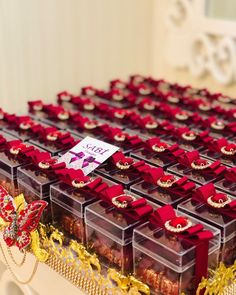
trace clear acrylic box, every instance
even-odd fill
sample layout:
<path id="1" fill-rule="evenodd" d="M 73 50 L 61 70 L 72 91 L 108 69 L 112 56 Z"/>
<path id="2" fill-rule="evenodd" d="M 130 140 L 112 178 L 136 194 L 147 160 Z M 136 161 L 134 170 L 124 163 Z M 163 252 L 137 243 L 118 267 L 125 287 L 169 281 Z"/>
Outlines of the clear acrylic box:
<path id="1" fill-rule="evenodd" d="M 181 203 L 178 206 L 178 211 L 182 213 L 183 212 L 196 218 L 208 224 L 217 228 L 221 231 L 221 247 L 219 260 L 224 262 L 223 263 L 227 265 L 232 265 L 236 259 L 236 220 L 231 217 L 218 213 L 210 207 L 205 204 L 203 204 L 198 201 L 192 199 Z M 232 200 L 235 199 L 232 195 L 228 195 Z"/>
<path id="2" fill-rule="evenodd" d="M 134 229 L 133 241 L 134 257 L 134 270 L 136 277 L 150 286 L 151 294 L 160 295 L 179 295 L 183 292 L 187 295 L 195 294 L 194 290 L 195 268 L 195 246 L 173 234 L 159 227 L 153 229 L 149 222 L 147 222 Z M 215 268 L 218 260 L 220 241 L 220 231 L 217 229 L 206 224 L 202 223 L 204 225 L 204 229 L 211 230 L 215 236 L 209 243 L 208 267 Z M 198 220 L 181 213 L 181 215 L 187 216 L 194 225 L 200 222 Z"/>
<path id="3" fill-rule="evenodd" d="M 50 195 L 51 203 L 53 214 L 53 223 L 57 225 L 76 239 L 81 242 L 85 243 L 84 218 L 85 207 L 98 200 L 98 193 L 81 188 L 75 188 L 69 185 L 62 182 L 54 183 L 50 188 Z M 102 179 L 106 184 L 113 185 L 114 183 L 110 181 Z M 71 222 L 71 226 L 67 226 L 69 221 Z M 75 223 L 72 228 L 72 222 L 76 222 Z"/>
<path id="4" fill-rule="evenodd" d="M 95 251 L 100 258 L 101 263 L 105 268 L 112 267 L 123 273 L 128 273 L 133 270 L 132 237 L 134 228 L 146 220 L 136 220 L 126 215 L 109 204 L 102 201 L 99 201 L 86 207 L 85 216 L 87 246 L 91 251 Z M 133 194 L 132 195 L 138 198 L 140 198 Z"/>

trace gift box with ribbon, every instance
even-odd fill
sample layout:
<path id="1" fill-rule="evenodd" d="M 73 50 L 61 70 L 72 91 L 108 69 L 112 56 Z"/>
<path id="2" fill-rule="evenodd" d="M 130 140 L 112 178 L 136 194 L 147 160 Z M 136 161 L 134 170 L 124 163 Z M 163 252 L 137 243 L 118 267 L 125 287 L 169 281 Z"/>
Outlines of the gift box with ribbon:
<path id="1" fill-rule="evenodd" d="M 57 163 L 57 157 L 51 157 L 50 153 L 42 151 L 37 150 L 33 150 L 26 155 L 30 160 L 30 164 L 19 167 L 17 173 L 17 179 L 19 188 L 26 196 L 30 196 L 33 199 L 41 199 L 49 197 L 49 193 L 50 185 L 54 183 L 58 180 L 58 175 L 54 172 L 58 169 L 66 168 L 64 163 Z"/>
<path id="2" fill-rule="evenodd" d="M 214 182 L 218 180 L 223 177 L 226 167 L 222 165 L 220 161 L 216 160 L 214 161 L 204 158 L 200 156 L 199 151 L 195 150 L 190 152 L 186 152 L 178 158 L 178 163 L 166 169 L 170 172 L 181 176 L 185 175 L 191 180 L 199 184 L 203 185 L 207 183 Z"/>
<path id="3" fill-rule="evenodd" d="M 145 170 L 148 165 L 146 165 L 144 161 L 137 161 L 130 157 L 125 156 L 123 153 L 118 151 L 114 154 L 106 161 L 104 165 L 102 165 L 96 169 L 96 173 L 105 177 L 110 180 L 115 182 L 121 184 L 127 189 L 133 184 L 141 180 L 141 171 Z"/>
<path id="4" fill-rule="evenodd" d="M 161 138 L 156 137 L 155 137 L 147 139 L 144 143 L 144 148 L 141 149 L 133 153 L 131 153 L 131 156 L 137 159 L 142 160 L 143 160 L 149 164 L 160 167 L 165 168 L 174 164 L 177 163 L 177 157 L 184 153 L 183 149 L 179 148 L 178 144 L 176 144 L 170 145 L 160 139 Z"/>
<path id="5" fill-rule="evenodd" d="M 127 191 L 120 185 L 113 185 L 101 192 L 100 195 L 101 200 L 86 207 L 85 216 L 87 243 L 88 249 L 95 251 L 100 256 L 102 264 L 106 267 L 113 267 L 122 272 L 123 273 L 129 273 L 133 269 L 132 242 L 133 229 L 137 226 L 146 221 L 153 208 L 147 201 L 147 200 Z"/>
<path id="6" fill-rule="evenodd" d="M 224 178 L 221 179 L 215 183 L 216 188 L 227 193 L 229 193 L 235 197 L 236 197 L 236 167 L 232 167 L 227 169 L 224 175 Z"/>
<path id="7" fill-rule="evenodd" d="M 233 264 L 236 258 L 236 198 L 229 194 L 220 191 L 216 189 L 213 183 L 210 183 L 195 190 L 191 199 L 182 203 L 178 205 L 178 210 L 194 217 L 217 228 L 221 230 L 221 250 L 219 260 L 223 262 L 227 265 Z"/>
<path id="8" fill-rule="evenodd" d="M 134 229 L 133 243 L 135 262 L 135 275 L 150 286 L 151 294 L 179 295 L 183 292 L 187 295 L 195 294 L 198 284 L 203 277 L 207 277 L 208 267 L 213 267 L 219 251 L 220 243 L 220 231 L 213 227 L 194 218 L 182 213 L 177 213 L 169 204 L 155 210 L 149 217 L 149 222 L 145 223 Z"/>
<path id="9" fill-rule="evenodd" d="M 114 184 L 110 181 L 94 175 L 89 176 L 85 176 L 82 170 L 78 170 L 66 168 L 55 170 L 59 180 L 60 181 L 50 186 L 50 197 L 51 201 L 52 217 L 54 225 L 61 228 L 73 238 L 77 239 L 80 242 L 85 242 L 85 236 L 84 215 L 85 207 L 97 201 L 101 191 Z"/>
<path id="10" fill-rule="evenodd" d="M 162 206 L 168 204 L 175 206 L 177 206 L 177 204 L 190 197 L 195 187 L 195 183 L 191 181 L 190 182 L 186 176 L 181 177 L 177 177 L 177 176 L 173 174 L 167 173 L 161 168 L 154 167 L 148 166 L 150 167 L 142 171 L 141 175 L 142 181 L 138 183 L 131 186 L 131 191 L 139 195 L 148 199 L 154 203 L 158 204 Z"/>
<path id="11" fill-rule="evenodd" d="M 53 156 L 57 156 L 58 154 L 62 152 L 67 151 L 77 144 L 79 141 L 78 137 L 72 135 L 68 132 L 49 126 L 51 127 L 41 127 L 38 131 L 38 137 L 35 139 L 31 139 L 29 142 L 35 145 L 48 152 Z"/>

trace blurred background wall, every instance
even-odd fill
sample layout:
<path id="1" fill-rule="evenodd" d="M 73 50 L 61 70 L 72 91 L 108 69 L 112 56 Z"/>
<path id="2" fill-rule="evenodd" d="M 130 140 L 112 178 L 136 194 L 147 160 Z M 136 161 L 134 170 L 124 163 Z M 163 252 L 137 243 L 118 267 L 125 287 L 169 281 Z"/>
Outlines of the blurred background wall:
<path id="1" fill-rule="evenodd" d="M 152 58 L 152 38 L 154 7 L 154 0 L 0 0 L 0 106 L 9 111 L 24 111 L 26 100 L 41 98 L 48 101 L 53 99 L 58 91 L 66 89 L 75 93 L 79 92 L 80 86 L 89 84 L 93 84 L 99 87 L 105 87 L 109 79 L 120 77 L 126 78 L 130 73 L 138 73 L 147 74 L 151 72 Z"/>

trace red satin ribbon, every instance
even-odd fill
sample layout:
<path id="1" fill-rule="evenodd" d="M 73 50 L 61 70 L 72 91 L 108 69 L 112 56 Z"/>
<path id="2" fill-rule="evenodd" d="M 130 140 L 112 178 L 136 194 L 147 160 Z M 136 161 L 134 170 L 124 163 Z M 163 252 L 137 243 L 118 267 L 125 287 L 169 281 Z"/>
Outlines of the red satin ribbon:
<path id="1" fill-rule="evenodd" d="M 226 167 L 221 165 L 220 161 L 215 161 L 208 167 L 202 170 L 196 170 L 200 173 L 208 175 L 214 177 L 218 176 L 223 173 L 226 169 Z M 193 150 L 195 151 L 187 152 L 179 157 L 178 162 L 182 165 L 186 166 L 187 167 L 191 167 L 191 164 L 197 160 L 199 160 L 201 159 L 198 151 L 197 150 Z"/>
<path id="2" fill-rule="evenodd" d="M 73 95 L 66 91 L 64 91 L 57 94 L 57 100 L 59 104 L 60 104 L 66 101 L 67 102 L 71 102 L 71 101 L 73 97 Z M 63 98 L 64 96 L 64 100 Z M 66 96 L 66 100 L 65 98 Z"/>
<path id="3" fill-rule="evenodd" d="M 222 153 L 223 154 L 221 150 L 224 146 L 227 150 L 227 148 L 234 148 L 232 149 L 236 150 L 236 144 L 231 143 L 233 144 L 228 143 L 228 141 L 224 138 L 219 138 L 221 139 L 214 140 L 209 142 L 207 146 L 209 150 L 214 151 L 218 153 Z M 236 154 L 232 155 L 229 155 L 229 157 L 233 157 L 236 156 Z M 224 156 L 228 156 L 226 155 L 224 154 Z"/>
<path id="4" fill-rule="evenodd" d="M 69 118 L 71 114 L 66 110 L 62 106 L 54 105 L 51 104 L 49 105 L 44 106 L 45 111 L 50 118 L 52 118 L 59 119 L 59 115 L 62 114 L 67 114 Z"/>
<path id="5" fill-rule="evenodd" d="M 128 195 L 129 194 L 124 192 L 122 185 L 114 185 L 106 189 L 101 192 L 101 196 L 102 200 L 109 204 L 113 206 L 118 210 L 137 221 L 148 217 L 149 214 L 152 213 L 153 209 L 147 202 L 145 198 L 136 199 L 136 200 L 129 202 L 128 201 L 128 206 L 125 208 L 121 208 L 117 207 L 112 203 L 112 199 L 119 196 L 123 195 L 120 199 L 120 201 L 125 201 L 129 199 Z"/>
<path id="6" fill-rule="evenodd" d="M 149 98 L 145 98 L 141 100 L 138 105 L 139 109 L 147 111 L 151 111 L 154 112 L 156 107 L 157 107 L 158 104 L 151 99 Z M 152 107 L 154 109 L 149 110 L 149 109 L 145 107 L 145 105 L 148 106 Z"/>
<path id="7" fill-rule="evenodd" d="M 192 197 L 193 199 L 199 201 L 197 202 L 203 203 L 220 214 L 228 216 L 235 219 L 236 217 L 236 201 L 235 199 L 233 200 L 228 204 L 227 204 L 222 208 L 216 208 L 210 205 L 209 204 L 207 201 L 209 197 L 213 197 L 217 200 L 218 199 L 223 199 L 227 197 L 226 194 L 218 192 L 216 190 L 213 183 L 209 183 L 195 190 Z"/>
<path id="8" fill-rule="evenodd" d="M 186 133 L 190 133 L 193 132 L 196 136 L 197 137 L 193 140 L 188 142 L 191 144 L 192 143 L 196 143 L 204 146 L 205 147 L 208 143 L 212 141 L 213 139 L 212 137 L 208 135 L 209 133 L 208 131 L 204 131 L 199 133 L 195 133 L 195 132 L 190 130 L 189 128 L 185 127 L 181 127 L 176 129 L 174 134 L 173 135 L 178 138 L 178 137 L 182 137 L 180 138 L 185 139 L 181 136 Z"/>
<path id="9" fill-rule="evenodd" d="M 227 169 L 225 173 L 225 179 L 233 183 L 236 183 L 236 167 L 228 169 Z"/>
<path id="10" fill-rule="evenodd" d="M 204 229 L 203 225 L 197 224 L 192 226 L 186 230 L 182 232 L 178 233 L 171 232 L 172 235 L 176 235 L 179 239 L 183 239 L 196 247 L 195 258 L 195 276 L 196 278 L 195 283 L 196 289 L 203 276 L 204 277 L 207 278 L 208 266 L 208 259 L 209 241 L 213 236 L 212 232 Z M 174 221 L 177 217 L 175 212 L 172 206 L 167 205 L 157 209 L 150 215 L 149 219 L 152 226 L 156 227 L 160 227 L 166 230 L 165 223 L 168 221 Z"/>
<path id="11" fill-rule="evenodd" d="M 55 170 L 62 169 L 66 166 L 64 162 L 60 163 L 57 163 L 57 159 L 51 157 L 50 153 L 46 152 L 42 152 L 39 150 L 36 149 L 27 154 L 27 156 L 31 161 L 34 165 L 35 165 L 40 169 L 41 169 L 45 172 L 49 171 L 52 172 L 52 171 L 55 172 Z M 42 162 L 46 164 L 49 164 L 49 168 L 48 169 L 44 169 L 39 166 L 39 164 Z"/>
<path id="12" fill-rule="evenodd" d="M 34 101 L 28 101 L 28 105 L 29 109 L 30 112 L 41 111 L 45 110 L 44 109 L 44 105 L 42 101 L 43 100 L 36 100 Z"/>
<path id="13" fill-rule="evenodd" d="M 61 181 L 71 186 L 73 186 L 73 181 L 79 182 L 77 183 L 84 182 L 86 185 L 82 187 L 81 186 L 81 190 L 90 190 L 99 193 L 103 190 L 107 188 L 108 186 L 107 184 L 103 182 L 101 177 L 96 177 L 95 179 L 91 179 L 90 177 L 84 175 L 83 171 L 79 169 L 76 169 L 78 170 L 72 168 L 68 169 L 69 168 L 65 168 L 63 169 L 55 170 L 55 172 L 58 176 Z"/>
<path id="14" fill-rule="evenodd" d="M 81 94 L 84 95 L 88 96 L 93 96 L 97 94 L 98 90 L 95 88 L 91 86 L 85 86 L 87 87 L 83 87 L 81 90 Z M 93 93 L 94 94 L 90 95 L 90 93 L 89 92 Z"/>
<path id="15" fill-rule="evenodd" d="M 121 152 L 120 153 L 119 151 L 112 155 L 111 160 L 114 165 L 115 165 L 118 163 L 125 165 L 127 163 L 130 167 L 126 170 L 125 171 L 135 170 L 139 172 L 145 171 L 149 166 L 150 165 L 145 164 L 145 161 L 141 161 L 135 162 L 133 158 L 127 157 Z"/>
<path id="16" fill-rule="evenodd" d="M 164 187 L 160 187 L 165 190 L 166 190 L 166 192 L 172 193 L 177 196 L 185 197 L 189 196 L 189 194 L 195 187 L 195 183 L 191 181 L 189 181 L 187 177 L 184 176 L 172 184 L 172 186 L 163 188 Z M 156 185 L 158 189 L 158 186 L 159 188 L 157 181 L 162 178 L 167 176 L 171 176 L 175 177 L 174 175 L 170 174 L 165 174 L 163 169 L 162 168 L 158 168 L 149 167 L 149 168 L 144 170 L 142 173 L 142 178 L 145 182 Z"/>
<path id="17" fill-rule="evenodd" d="M 15 155 L 18 156 L 18 155 L 20 156 L 24 155 L 25 156 L 29 156 L 27 155 L 36 149 L 31 145 L 28 145 L 24 143 L 20 140 L 14 140 L 6 142 L 6 145 L 7 151 L 10 151 L 10 149 L 17 150 L 19 150 L 19 154 Z"/>
<path id="18" fill-rule="evenodd" d="M 75 145 L 75 141 L 73 137 L 71 136 L 70 132 L 63 132 L 54 127 L 42 127 L 39 129 L 40 139 L 41 139 L 45 142 L 49 142 L 50 141 L 48 138 L 49 135 L 57 137 L 55 141 L 51 141 L 54 143 L 57 145 L 58 145 L 62 146 L 66 148 L 70 148 L 74 146 Z"/>
<path id="19" fill-rule="evenodd" d="M 156 137 L 154 137 L 145 141 L 145 149 L 151 152 L 156 154 L 161 157 L 163 156 L 167 157 L 171 157 L 171 159 L 178 157 L 184 153 L 184 150 L 179 148 L 178 144 L 170 145 L 170 146 L 164 142 L 161 141 L 160 138 Z M 159 147 L 163 146 L 165 149 L 164 151 L 160 152 L 155 151 L 153 148 L 155 145 Z"/>
<path id="20" fill-rule="evenodd" d="M 126 88 L 126 86 L 127 86 L 125 82 L 119 79 L 114 80 L 110 81 L 110 89 L 116 88 L 120 89 L 119 83 L 120 84 L 122 85 L 122 89 Z M 117 86 L 118 84 L 118 88 Z"/>

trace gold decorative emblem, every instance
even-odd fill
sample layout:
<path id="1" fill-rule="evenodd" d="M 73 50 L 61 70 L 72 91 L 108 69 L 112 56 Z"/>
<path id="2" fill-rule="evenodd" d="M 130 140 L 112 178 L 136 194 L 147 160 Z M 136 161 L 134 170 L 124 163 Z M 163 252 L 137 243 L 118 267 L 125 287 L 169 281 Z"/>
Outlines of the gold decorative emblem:
<path id="1" fill-rule="evenodd" d="M 168 102 L 175 103 L 177 104 L 179 102 L 179 98 L 174 96 L 168 96 L 167 99 Z"/>
<path id="2" fill-rule="evenodd" d="M 10 149 L 10 153 L 13 155 L 18 155 L 21 149 L 22 148 L 17 147 L 19 148 L 15 147 L 11 147 Z"/>
<path id="3" fill-rule="evenodd" d="M 230 156 L 235 154 L 236 152 L 236 146 L 234 146 L 228 145 L 230 146 L 224 146 L 221 148 L 221 152 L 226 155 Z"/>
<path id="4" fill-rule="evenodd" d="M 231 200 L 230 197 L 224 194 L 220 194 L 222 195 L 222 198 L 216 199 L 214 199 L 215 196 L 214 195 L 209 197 L 207 200 L 207 203 L 212 207 L 219 209 L 219 208 L 223 208 L 228 204 L 232 201 Z"/>
<path id="5" fill-rule="evenodd" d="M 143 95 L 149 95 L 151 91 L 147 88 L 140 88 L 139 91 L 140 94 Z"/>
<path id="6" fill-rule="evenodd" d="M 19 128 L 23 130 L 27 130 L 30 129 L 31 125 L 31 124 L 26 122 L 22 122 L 21 124 L 20 122 Z"/>
<path id="7" fill-rule="evenodd" d="M 43 109 L 43 105 L 40 103 L 33 105 L 33 107 L 32 107 L 34 111 L 41 111 Z"/>
<path id="8" fill-rule="evenodd" d="M 86 92 L 86 95 L 90 96 L 94 96 L 95 95 L 95 91 L 92 89 L 86 89 L 85 94 Z"/>
<path id="9" fill-rule="evenodd" d="M 146 110 L 150 110 L 150 111 L 155 109 L 155 104 L 150 102 L 151 103 L 144 103 L 143 108 Z"/>
<path id="10" fill-rule="evenodd" d="M 157 183 L 160 187 L 165 188 L 171 187 L 177 180 L 177 178 L 173 175 L 168 175 L 168 174 L 163 176 L 157 180 Z"/>
<path id="11" fill-rule="evenodd" d="M 124 142 L 126 138 L 125 134 L 119 133 L 121 134 L 116 134 L 114 137 L 115 141 L 122 142 Z"/>
<path id="12" fill-rule="evenodd" d="M 84 123 L 84 127 L 89 130 L 94 129 L 98 126 L 96 122 L 94 121 L 89 121 Z"/>
<path id="13" fill-rule="evenodd" d="M 146 129 L 154 129 L 158 127 L 158 123 L 154 121 L 150 121 L 146 123 L 145 126 Z"/>
<path id="14" fill-rule="evenodd" d="M 197 134 L 195 132 L 189 131 L 191 132 L 185 132 L 182 134 L 182 138 L 187 141 L 192 141 L 196 139 L 197 138 Z"/>
<path id="15" fill-rule="evenodd" d="M 186 113 L 184 112 L 180 112 L 175 114 L 175 118 L 181 121 L 187 120 L 189 117 L 190 116 Z"/>
<path id="16" fill-rule="evenodd" d="M 76 188 L 80 188 L 84 187 L 90 183 L 91 183 L 91 180 L 87 182 L 81 181 L 79 181 L 75 179 L 75 180 L 72 181 L 72 186 Z"/>
<path id="17" fill-rule="evenodd" d="M 198 108 L 203 111 L 209 111 L 211 108 L 210 104 L 204 103 L 200 103 L 202 104 L 199 104 Z"/>
<path id="18" fill-rule="evenodd" d="M 130 168 L 131 166 L 132 165 L 127 162 L 122 163 L 124 162 L 121 161 L 118 161 L 116 164 L 117 167 L 122 170 L 126 170 Z"/>
<path id="19" fill-rule="evenodd" d="M 211 162 L 207 161 L 209 160 L 202 159 L 198 159 L 196 160 L 191 163 L 191 167 L 196 170 L 203 170 L 211 166 Z"/>
<path id="20" fill-rule="evenodd" d="M 62 95 L 61 98 L 61 100 L 65 102 L 69 102 L 71 99 L 72 98 L 68 95 Z"/>
<path id="21" fill-rule="evenodd" d="M 211 125 L 212 128 L 218 130 L 223 130 L 225 127 L 225 123 L 223 121 L 219 120 L 212 122 Z"/>
<path id="22" fill-rule="evenodd" d="M 49 141 L 56 141 L 58 138 L 58 133 L 54 132 L 52 132 L 50 133 L 46 136 L 46 139 Z"/>
<path id="23" fill-rule="evenodd" d="M 112 201 L 111 199 L 113 206 L 114 204 L 117 208 L 121 208 L 123 209 L 127 208 L 128 204 L 136 200 L 136 198 L 134 196 L 125 194 L 123 194 L 112 198 Z"/>
<path id="24" fill-rule="evenodd" d="M 58 119 L 62 120 L 62 121 L 70 119 L 69 118 L 69 113 L 65 111 L 58 113 L 57 118 L 58 116 Z"/>
<path id="25" fill-rule="evenodd" d="M 95 105 L 91 102 L 92 103 L 85 103 L 84 105 L 84 109 L 88 111 L 91 111 L 95 109 Z"/>
<path id="26" fill-rule="evenodd" d="M 182 232 L 186 230 L 192 226 L 192 222 L 186 218 L 184 217 L 177 217 L 172 220 L 165 222 L 165 228 L 169 231 L 174 233 L 178 233 Z"/>
<path id="27" fill-rule="evenodd" d="M 113 94 L 112 99 L 116 101 L 122 101 L 124 98 L 124 96 L 120 94 Z"/>
<path id="28" fill-rule="evenodd" d="M 119 119 L 123 119 L 125 116 L 126 112 L 121 110 L 117 111 L 114 113 L 114 115 L 115 117 Z"/>
<path id="29" fill-rule="evenodd" d="M 42 161 L 38 163 L 39 168 L 44 169 L 45 169 L 45 170 L 50 168 L 50 163 L 49 163 L 45 161 Z"/>
<path id="30" fill-rule="evenodd" d="M 167 148 L 167 146 L 162 144 L 162 145 L 155 144 L 152 146 L 152 150 L 159 153 L 164 152 Z"/>

